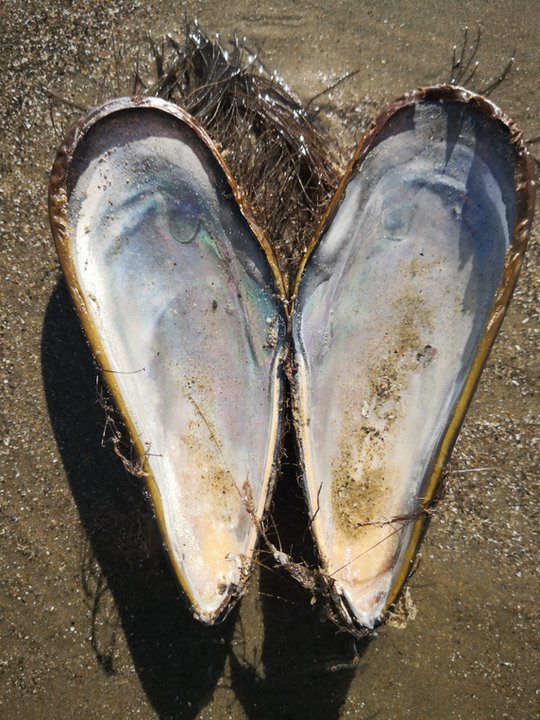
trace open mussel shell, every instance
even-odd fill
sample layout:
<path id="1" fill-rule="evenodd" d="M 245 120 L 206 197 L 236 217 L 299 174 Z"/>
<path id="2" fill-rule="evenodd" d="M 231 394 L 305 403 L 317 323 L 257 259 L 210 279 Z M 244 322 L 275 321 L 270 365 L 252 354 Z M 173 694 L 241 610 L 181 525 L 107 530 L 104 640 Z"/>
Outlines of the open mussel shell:
<path id="1" fill-rule="evenodd" d="M 292 321 L 294 356 L 293 401 L 312 527 L 323 571 L 333 588 L 334 599 L 346 623 L 371 628 L 384 618 L 407 578 L 426 523 L 427 511 L 439 486 L 441 474 L 509 300 L 521 263 L 532 218 L 533 200 L 532 165 L 515 124 L 490 102 L 457 87 L 440 86 L 412 92 L 386 109 L 360 144 L 313 242 L 298 279 Z"/>
<path id="2" fill-rule="evenodd" d="M 50 214 L 55 240 L 67 282 L 91 346 L 137 450 L 169 556 L 194 613 L 204 622 L 213 623 L 226 613 L 248 577 L 258 531 L 274 476 L 279 434 L 282 383 L 281 370 L 285 331 L 281 283 L 269 245 L 256 225 L 216 148 L 198 124 L 178 107 L 160 100 L 125 98 L 100 106 L 70 132 L 57 156 L 50 184 Z"/>

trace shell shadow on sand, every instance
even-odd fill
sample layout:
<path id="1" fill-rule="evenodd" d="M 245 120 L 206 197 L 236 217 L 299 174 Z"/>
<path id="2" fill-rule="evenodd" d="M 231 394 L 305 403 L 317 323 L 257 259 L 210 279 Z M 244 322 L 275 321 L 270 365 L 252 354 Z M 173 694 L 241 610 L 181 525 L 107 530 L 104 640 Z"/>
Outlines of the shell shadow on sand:
<path id="1" fill-rule="evenodd" d="M 104 673 L 115 674 L 115 644 L 118 631 L 126 638 L 137 674 L 148 697 L 160 718 L 194 718 L 209 701 L 229 659 L 230 665 L 229 682 L 248 716 L 260 718 L 279 716 L 311 717 L 323 708 L 323 717 L 337 718 L 352 678 L 360 667 L 355 652 L 362 652 L 368 641 L 358 644 L 353 652 L 349 636 L 336 633 L 335 627 L 310 606 L 309 595 L 281 572 L 262 567 L 260 579 L 264 633 L 261 661 L 255 666 L 243 655 L 241 639 L 244 632 L 237 607 L 222 624 L 209 628 L 194 620 L 184 604 L 160 542 L 159 535 L 143 490 L 143 481 L 130 477 L 110 446 L 102 446 L 105 417 L 96 393 L 96 369 L 63 279 L 53 293 L 46 312 L 42 341 L 42 368 L 51 422 L 85 535 L 81 540 L 81 583 L 89 612 L 89 636 L 96 658 Z M 283 467 L 273 507 L 284 547 L 296 546 L 308 535 L 307 518 L 292 459 Z M 255 578 L 251 578 L 251 592 L 257 592 Z M 241 640 L 232 648 L 233 633 Z M 249 618 L 249 622 L 260 623 L 260 617 Z"/>

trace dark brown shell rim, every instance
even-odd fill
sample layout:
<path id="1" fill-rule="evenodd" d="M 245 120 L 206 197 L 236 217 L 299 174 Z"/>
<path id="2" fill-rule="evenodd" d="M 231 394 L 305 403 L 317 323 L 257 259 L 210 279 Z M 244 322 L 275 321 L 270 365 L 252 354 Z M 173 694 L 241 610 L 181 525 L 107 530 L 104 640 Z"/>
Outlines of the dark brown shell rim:
<path id="1" fill-rule="evenodd" d="M 425 501 L 411 520 L 413 527 L 407 546 L 401 571 L 393 583 L 385 606 L 376 626 L 387 618 L 414 570 L 416 556 L 430 519 L 430 510 L 437 499 L 442 473 L 453 448 L 495 338 L 506 312 L 522 263 L 533 219 L 535 196 L 534 164 L 523 139 L 523 134 L 512 119 L 488 99 L 458 86 L 448 85 L 437 85 L 417 89 L 406 94 L 386 107 L 374 121 L 357 146 L 337 189 L 307 249 L 297 275 L 293 290 L 291 315 L 294 319 L 299 286 L 307 263 L 342 202 L 349 180 L 359 169 L 389 119 L 403 108 L 429 101 L 448 101 L 469 104 L 499 123 L 507 130 L 510 142 L 516 149 L 515 179 L 516 199 L 516 222 L 506 256 L 502 279 L 494 299 L 491 313 L 486 324 L 483 337 L 463 388 L 433 462 L 424 496 Z M 359 625 L 345 596 L 335 589 L 335 606 L 340 608 L 347 625 Z M 302 414 L 295 385 L 294 360 L 291 390 L 295 425 Z M 296 431 L 300 464 L 306 467 L 300 432 Z"/>
<path id="2" fill-rule="evenodd" d="M 222 604 L 210 615 L 205 616 L 189 593 L 182 571 L 170 550 L 160 494 L 146 458 L 146 450 L 142 445 L 124 402 L 113 372 L 109 371 L 103 346 L 89 314 L 77 280 L 69 243 L 66 211 L 68 199 L 67 184 L 71 163 L 76 147 L 92 127 L 102 119 L 116 113 L 137 108 L 149 108 L 168 113 L 188 126 L 209 149 L 223 171 L 242 214 L 263 250 L 273 273 L 278 294 L 284 307 L 284 285 L 273 251 L 263 231 L 257 224 L 249 206 L 216 146 L 206 132 L 194 118 L 178 106 L 158 98 L 126 97 L 111 100 L 93 109 L 89 114 L 70 129 L 58 150 L 51 174 L 49 186 L 49 215 L 54 240 L 68 287 L 94 357 L 100 368 L 133 443 L 141 465 L 140 474 L 144 476 L 169 560 L 193 614 L 207 624 L 214 624 L 224 619 L 242 594 L 251 573 L 252 559 L 246 558 L 246 566 L 241 573 L 241 583 L 231 586 Z M 277 474 L 277 457 L 280 443 L 277 441 L 270 475 L 264 513 L 268 510 Z M 278 415 L 276 434 L 279 439 L 282 424 Z M 282 404 L 283 387 L 280 381 L 278 403 Z M 278 377 L 283 373 L 280 367 Z"/>

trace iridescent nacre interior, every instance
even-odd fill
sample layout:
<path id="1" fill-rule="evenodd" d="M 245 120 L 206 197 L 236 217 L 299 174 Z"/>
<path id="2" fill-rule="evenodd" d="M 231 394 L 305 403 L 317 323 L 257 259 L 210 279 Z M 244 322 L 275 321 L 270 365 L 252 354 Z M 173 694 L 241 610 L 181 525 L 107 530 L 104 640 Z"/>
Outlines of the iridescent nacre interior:
<path id="1" fill-rule="evenodd" d="M 324 565 L 359 623 L 372 628 L 386 607 L 389 592 L 411 558 L 409 544 L 415 515 L 434 488 L 428 486 L 435 461 L 475 357 L 502 278 L 506 252 L 515 227 L 515 158 L 506 127 L 469 105 L 450 101 L 432 101 L 404 107 L 391 116 L 363 160 L 352 173 L 339 204 L 304 270 L 293 315 L 297 428 L 305 464 L 306 484 L 315 535 Z"/>
<path id="2" fill-rule="evenodd" d="M 147 462 L 157 490 L 165 540 L 184 587 L 198 617 L 212 622 L 236 587 L 245 583 L 258 531 L 246 505 L 242 486 L 248 481 L 256 515 L 263 515 L 277 445 L 280 404 L 280 363 L 284 334 L 284 322 L 276 283 L 263 249 L 240 211 L 227 178 L 209 148 L 186 123 L 158 107 L 122 109 L 98 119 L 77 146 L 68 173 L 68 231 L 75 274 L 94 333 L 106 354 L 99 358 L 106 375 L 113 373 L 126 412 L 147 455 Z"/>

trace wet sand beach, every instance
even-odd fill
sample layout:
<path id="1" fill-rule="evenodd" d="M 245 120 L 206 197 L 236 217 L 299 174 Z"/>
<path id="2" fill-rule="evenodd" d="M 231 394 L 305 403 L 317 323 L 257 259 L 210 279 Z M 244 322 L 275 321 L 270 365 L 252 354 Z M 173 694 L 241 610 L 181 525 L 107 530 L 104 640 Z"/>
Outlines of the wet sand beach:
<path id="1" fill-rule="evenodd" d="M 0 9 L 1 177 L 0 232 L 1 381 L 0 506 L 0 717 L 11 720 L 126 719 L 354 718 L 359 719 L 530 719 L 540 716 L 539 658 L 538 504 L 540 472 L 538 212 L 516 292 L 488 362 L 455 449 L 448 492 L 432 520 L 410 588 L 410 600 L 416 611 L 403 628 L 383 627 L 369 640 L 355 643 L 322 617 L 307 594 L 276 570 L 257 568 L 246 596 L 223 624 L 209 629 L 194 621 L 184 606 L 162 550 L 139 480 L 129 477 L 110 446 L 101 447 L 105 415 L 96 398 L 97 373 L 64 284 L 46 215 L 48 177 L 62 133 L 94 104 L 129 92 L 138 52 L 142 73 L 152 63 L 147 34 L 158 40 L 167 32 L 182 38 L 184 19 L 197 17 L 207 33 L 219 33 L 224 43 L 236 32 L 304 103 L 315 95 L 322 129 L 341 147 L 345 161 L 362 130 L 386 104 L 412 88 L 449 80 L 453 45 L 461 43 L 466 25 L 473 45 L 478 21 L 482 26 L 478 70 L 468 86 L 479 91 L 498 76 L 515 50 L 515 66 L 491 98 L 520 125 L 526 139 L 540 136 L 539 50 L 540 6 L 536 0 L 499 2 L 407 1 L 199 2 L 33 2 L 5 2 Z M 275 513 L 285 539 L 300 540 L 306 522 L 291 449 L 280 477 Z M 360 71 L 328 93 L 322 92 L 346 73 Z M 540 141 L 529 147 L 539 159 Z"/>

